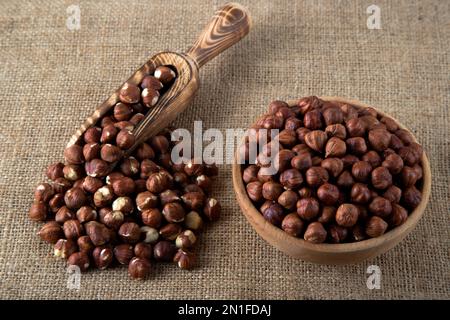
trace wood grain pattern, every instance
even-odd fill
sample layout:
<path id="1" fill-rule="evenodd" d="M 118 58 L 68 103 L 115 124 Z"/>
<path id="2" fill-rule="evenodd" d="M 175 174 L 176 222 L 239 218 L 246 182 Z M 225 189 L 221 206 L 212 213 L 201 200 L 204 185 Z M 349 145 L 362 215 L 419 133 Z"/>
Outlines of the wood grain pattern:
<path id="1" fill-rule="evenodd" d="M 251 27 L 251 21 L 250 16 L 246 8 L 236 3 L 229 3 L 217 11 L 210 22 L 202 32 L 195 43 L 187 52 L 187 53 L 198 65 L 200 67 L 228 48 L 230 47 L 247 35 Z"/>
<path id="2" fill-rule="evenodd" d="M 359 242 L 340 244 L 312 244 L 302 239 L 293 237 L 266 221 L 248 197 L 242 178 L 242 166 L 236 163 L 238 155 L 236 152 L 235 161 L 232 167 L 233 184 L 237 200 L 242 211 L 247 220 L 261 237 L 273 246 L 291 256 L 306 261 L 323 264 L 351 264 L 360 262 L 377 256 L 387 251 L 395 246 L 413 230 L 423 215 L 430 196 L 431 186 L 431 173 L 429 161 L 425 153 L 422 155 L 423 176 L 422 195 L 422 200 L 418 207 L 410 214 L 406 222 L 383 235 L 379 237 L 366 240 Z M 340 97 L 321 97 L 321 99 L 328 101 L 337 101 L 351 104 L 362 109 L 369 106 L 355 100 L 351 100 Z M 407 130 L 409 130 L 395 119 L 399 127 Z M 297 101 L 288 101 L 291 106 L 297 103 Z M 382 112 L 378 111 L 382 115 L 387 115 Z"/>

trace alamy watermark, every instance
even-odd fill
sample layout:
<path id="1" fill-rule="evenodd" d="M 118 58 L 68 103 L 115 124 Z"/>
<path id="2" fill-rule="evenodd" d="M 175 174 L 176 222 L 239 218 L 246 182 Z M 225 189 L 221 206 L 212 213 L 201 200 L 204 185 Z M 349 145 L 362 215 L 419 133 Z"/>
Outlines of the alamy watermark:
<path id="1" fill-rule="evenodd" d="M 366 24 L 368 29 L 372 30 L 375 29 L 381 29 L 381 10 L 379 6 L 373 4 L 368 7 L 367 6 L 366 13 L 370 15 L 368 16 Z"/>
<path id="2" fill-rule="evenodd" d="M 66 20 L 66 25 L 67 29 L 71 31 L 80 30 L 81 28 L 81 13 L 80 6 L 78 5 L 73 4 L 69 6 L 68 6 L 66 10 L 66 12 L 68 16 Z"/>
<path id="3" fill-rule="evenodd" d="M 377 289 L 381 289 L 381 275 L 382 275 L 380 267 L 376 265 L 371 265 L 367 267 L 366 273 L 369 274 L 368 279 L 367 277 L 366 285 L 369 290 Z"/>

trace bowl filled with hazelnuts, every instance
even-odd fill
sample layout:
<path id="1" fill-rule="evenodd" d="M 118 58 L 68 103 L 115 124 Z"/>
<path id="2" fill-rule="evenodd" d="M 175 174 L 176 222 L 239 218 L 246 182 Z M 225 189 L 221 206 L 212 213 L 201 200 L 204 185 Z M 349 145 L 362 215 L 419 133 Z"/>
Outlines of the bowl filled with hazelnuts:
<path id="1" fill-rule="evenodd" d="M 429 197 L 431 186 L 431 173 L 428 158 L 412 133 L 395 119 L 361 102 L 338 97 L 319 97 L 312 96 L 293 101 L 273 101 L 269 106 L 269 111 L 252 125 L 253 133 L 247 136 L 236 153 L 232 170 L 235 193 L 243 214 L 258 234 L 269 243 L 292 257 L 315 263 L 328 264 L 348 264 L 357 263 L 382 254 L 395 246 L 413 230 L 424 213 Z"/>

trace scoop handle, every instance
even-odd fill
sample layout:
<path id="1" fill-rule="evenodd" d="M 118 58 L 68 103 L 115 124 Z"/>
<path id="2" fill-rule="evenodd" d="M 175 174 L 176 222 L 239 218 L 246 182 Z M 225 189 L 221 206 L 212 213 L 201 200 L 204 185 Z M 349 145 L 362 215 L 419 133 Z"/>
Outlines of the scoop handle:
<path id="1" fill-rule="evenodd" d="M 186 53 L 189 56 L 197 63 L 198 67 L 202 66 L 225 50 L 239 41 L 248 34 L 252 23 L 247 9 L 238 3 L 227 3 L 215 13 L 213 17 L 209 23 L 201 33 L 193 45 Z"/>

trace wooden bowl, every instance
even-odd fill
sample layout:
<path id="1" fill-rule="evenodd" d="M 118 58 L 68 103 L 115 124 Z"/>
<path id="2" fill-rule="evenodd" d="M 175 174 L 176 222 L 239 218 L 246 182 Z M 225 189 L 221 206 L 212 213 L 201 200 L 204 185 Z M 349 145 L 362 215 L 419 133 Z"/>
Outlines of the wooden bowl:
<path id="1" fill-rule="evenodd" d="M 421 158 L 423 169 L 422 201 L 414 211 L 410 213 L 407 220 L 401 225 L 391 230 L 379 237 L 352 243 L 336 244 L 315 244 L 307 242 L 303 239 L 294 237 L 289 235 L 279 228 L 266 221 L 247 195 L 246 189 L 242 179 L 242 170 L 241 165 L 237 164 L 236 157 L 232 167 L 233 183 L 237 200 L 244 215 L 248 221 L 260 236 L 269 243 L 278 249 L 295 258 L 310 262 L 324 264 L 354 264 L 379 255 L 387 251 L 395 246 L 413 230 L 424 213 L 429 198 L 431 187 L 431 174 L 429 162 L 425 152 Z M 364 108 L 369 106 L 358 101 L 346 99 L 339 97 L 321 97 L 322 100 L 344 102 L 360 108 Z M 294 105 L 298 101 L 289 101 L 289 105 Z M 405 129 L 406 128 L 397 121 L 400 128 Z M 383 112 L 377 111 L 381 115 L 385 115 Z"/>

